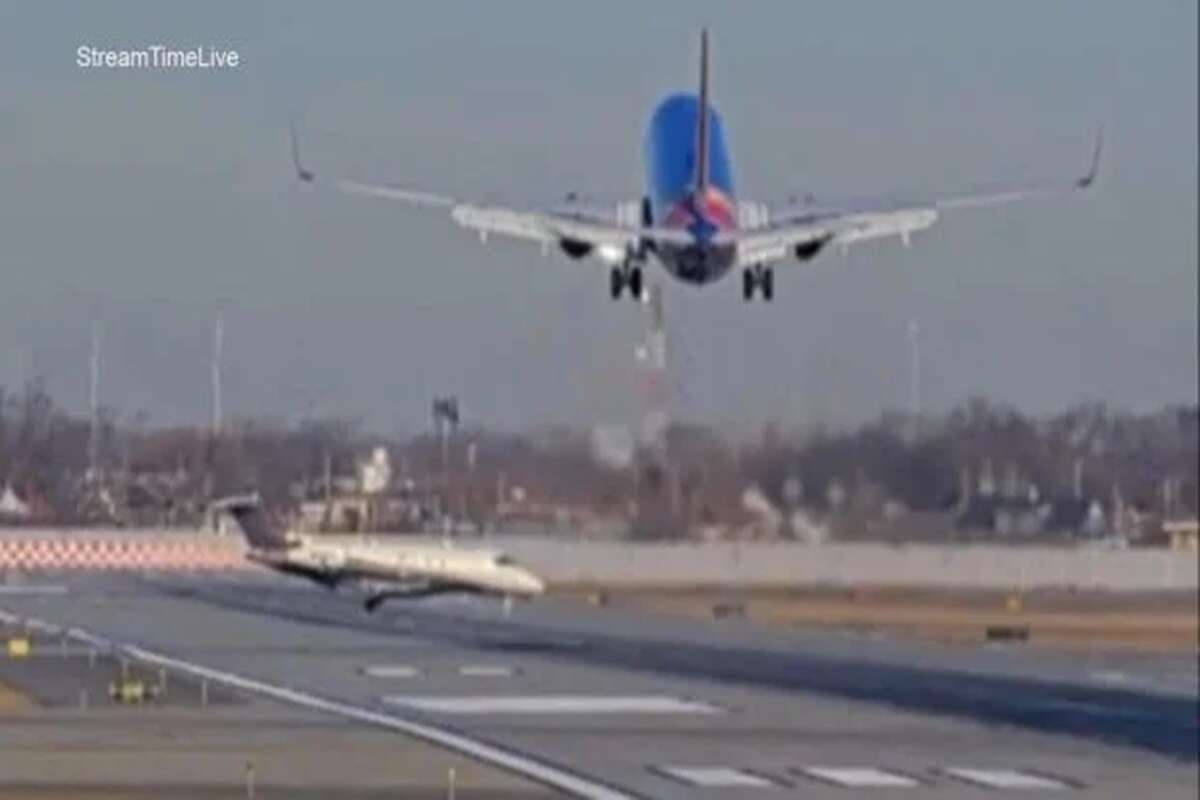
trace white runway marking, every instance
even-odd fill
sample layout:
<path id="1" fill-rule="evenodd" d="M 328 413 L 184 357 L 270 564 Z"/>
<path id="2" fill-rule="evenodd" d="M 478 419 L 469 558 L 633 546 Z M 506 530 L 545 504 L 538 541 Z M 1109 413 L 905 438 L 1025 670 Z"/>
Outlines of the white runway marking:
<path id="1" fill-rule="evenodd" d="M 373 665 L 362 668 L 362 673 L 370 677 L 381 678 L 407 678 L 416 677 L 421 674 L 421 670 L 417 667 L 406 665 Z"/>
<path id="2" fill-rule="evenodd" d="M 324 699 L 311 694 L 183 660 L 136 646 L 114 642 L 74 627 L 68 634 L 98 646 L 118 648 L 131 657 L 147 663 L 178 671 L 234 689 L 410 735 L 560 790 L 583 800 L 637 800 L 634 796 L 555 766 L 449 730 L 333 700 Z"/>
<path id="3" fill-rule="evenodd" d="M 0 595 L 60 595 L 68 593 L 67 587 L 62 585 L 40 585 L 0 584 Z"/>
<path id="4" fill-rule="evenodd" d="M 462 665 L 458 670 L 459 675 L 466 677 L 511 677 L 514 673 L 514 669 L 510 666 L 481 664 L 479 665 Z"/>
<path id="5" fill-rule="evenodd" d="M 57 626 L 37 618 L 25 618 L 24 623 L 25 627 L 30 630 L 37 630 L 47 634 L 57 634 L 61 629 Z"/>
<path id="6" fill-rule="evenodd" d="M 1108 683 L 1124 683 L 1129 681 L 1129 677 L 1126 673 L 1116 670 L 1098 670 L 1089 673 L 1090 677 L 1097 682 Z"/>
<path id="7" fill-rule="evenodd" d="M 685 766 L 663 766 L 657 770 L 670 777 L 693 786 L 709 788 L 775 788 L 776 784 L 760 776 L 741 769 L 726 767 Z"/>
<path id="8" fill-rule="evenodd" d="M 66 631 L 68 637 L 87 643 L 97 650 L 107 650 L 112 648 L 113 644 L 110 640 L 100 637 L 78 628 L 72 628 Z"/>
<path id="9" fill-rule="evenodd" d="M 1134 719 L 1148 719 L 1155 718 L 1155 714 L 1136 709 L 1132 709 L 1108 706 L 1096 703 L 1090 703 L 1066 700 L 1047 703 L 1038 707 L 1043 710 L 1047 709 L 1099 716 Z"/>
<path id="10" fill-rule="evenodd" d="M 667 696 L 609 696 L 534 695 L 530 696 L 389 696 L 384 698 L 385 702 L 422 711 L 452 714 L 604 714 L 627 713 L 657 714 L 700 713 L 708 714 L 721 712 L 717 707 L 705 703 Z"/>
<path id="11" fill-rule="evenodd" d="M 908 788 L 917 787 L 920 783 L 909 776 L 873 767 L 852 766 L 832 767 L 816 766 L 801 768 L 804 774 L 823 781 L 848 788 Z"/>
<path id="12" fill-rule="evenodd" d="M 988 769 L 957 767 L 951 767 L 944 770 L 946 774 L 971 784 L 987 788 L 1011 790 L 1062 790 L 1070 788 L 1065 782 L 1053 778 L 1011 769 Z"/>

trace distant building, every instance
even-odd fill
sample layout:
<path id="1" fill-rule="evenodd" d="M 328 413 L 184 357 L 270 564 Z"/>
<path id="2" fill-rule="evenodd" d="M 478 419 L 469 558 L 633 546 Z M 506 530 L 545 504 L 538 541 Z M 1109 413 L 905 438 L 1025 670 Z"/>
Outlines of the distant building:
<path id="1" fill-rule="evenodd" d="M 19 497 L 11 485 L 5 485 L 3 492 L 0 492 L 0 520 L 24 521 L 32 517 L 32 511 L 31 506 Z"/>
<path id="2" fill-rule="evenodd" d="M 392 471 L 389 453 L 385 447 L 376 447 L 373 451 L 370 459 L 359 464 L 359 481 L 363 494 L 378 495 L 387 491 L 391 487 Z"/>
<path id="3" fill-rule="evenodd" d="M 956 521 L 956 527 L 961 531 L 989 534 L 1006 539 L 1024 539 L 1054 537 L 1094 539 L 1104 537 L 1110 529 L 1108 516 L 1102 503 L 1094 499 L 1065 498 L 1041 499 L 1033 492 L 1025 496 L 977 495 L 971 498 Z"/>
<path id="4" fill-rule="evenodd" d="M 1196 517 L 1191 519 L 1173 520 L 1165 521 L 1162 526 L 1163 532 L 1167 535 L 1169 547 L 1178 550 L 1185 550 L 1196 552 L 1200 549 L 1200 522 Z"/>

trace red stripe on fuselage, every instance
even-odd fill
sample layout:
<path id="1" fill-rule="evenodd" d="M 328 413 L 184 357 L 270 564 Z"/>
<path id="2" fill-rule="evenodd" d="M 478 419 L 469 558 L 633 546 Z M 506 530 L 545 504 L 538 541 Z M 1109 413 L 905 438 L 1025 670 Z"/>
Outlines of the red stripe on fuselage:
<path id="1" fill-rule="evenodd" d="M 723 192 L 710 185 L 699 195 L 683 199 L 674 205 L 664 221 L 667 227 L 688 227 L 697 222 L 693 207 L 702 215 L 706 221 L 720 229 L 735 229 L 737 222 L 736 207 L 733 201 Z"/>

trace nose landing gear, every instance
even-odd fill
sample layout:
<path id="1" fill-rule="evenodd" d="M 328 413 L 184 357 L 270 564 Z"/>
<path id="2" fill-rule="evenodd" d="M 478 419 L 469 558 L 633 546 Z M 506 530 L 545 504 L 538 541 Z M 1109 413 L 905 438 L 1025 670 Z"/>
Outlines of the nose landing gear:
<path id="1" fill-rule="evenodd" d="M 748 302 L 753 300 L 756 290 L 760 293 L 763 300 L 769 303 L 773 298 L 773 271 L 771 267 L 759 264 L 743 269 L 742 291 L 744 301 Z"/>

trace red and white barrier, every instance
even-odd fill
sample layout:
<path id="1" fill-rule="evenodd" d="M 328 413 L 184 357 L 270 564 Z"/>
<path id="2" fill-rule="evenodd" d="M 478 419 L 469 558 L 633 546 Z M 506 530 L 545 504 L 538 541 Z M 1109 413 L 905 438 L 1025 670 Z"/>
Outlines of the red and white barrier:
<path id="1" fill-rule="evenodd" d="M 244 547 L 240 540 L 209 535 L 124 533 L 98 535 L 90 533 L 23 536 L 18 532 L 0 533 L 0 570 L 221 570 L 245 568 Z"/>

